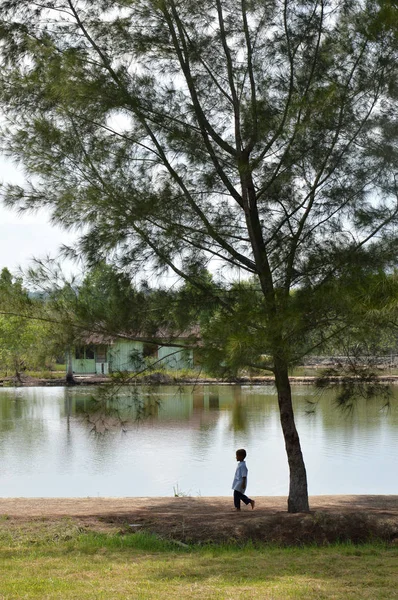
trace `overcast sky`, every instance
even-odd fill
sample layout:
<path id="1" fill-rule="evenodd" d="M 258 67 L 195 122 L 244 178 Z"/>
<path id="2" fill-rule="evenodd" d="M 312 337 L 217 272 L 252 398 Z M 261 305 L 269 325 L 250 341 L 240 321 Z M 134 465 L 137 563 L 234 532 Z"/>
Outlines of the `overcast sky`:
<path id="1" fill-rule="evenodd" d="M 4 267 L 8 267 L 10 271 L 15 273 L 19 267 L 26 268 L 30 263 L 33 257 L 42 258 L 49 254 L 53 257 L 57 256 L 61 244 L 72 244 L 75 236 L 49 223 L 49 214 L 45 211 L 41 211 L 37 214 L 20 216 L 14 211 L 5 208 L 0 200 L 0 270 Z M 24 183 L 23 174 L 10 162 L 0 155 L 0 182 L 7 182 Z"/>

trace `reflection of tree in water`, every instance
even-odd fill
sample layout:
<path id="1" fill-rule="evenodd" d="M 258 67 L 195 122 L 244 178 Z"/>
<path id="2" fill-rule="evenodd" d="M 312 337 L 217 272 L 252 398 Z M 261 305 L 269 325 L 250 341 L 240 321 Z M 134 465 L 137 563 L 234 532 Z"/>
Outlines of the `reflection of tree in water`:
<path id="1" fill-rule="evenodd" d="M 15 429 L 15 420 L 21 420 L 24 415 L 24 403 L 21 399 L 18 393 L 13 392 L 2 395 L 2 401 L 0 404 L 0 431 L 3 432 L 9 431 Z"/>
<path id="2" fill-rule="evenodd" d="M 353 413 L 357 405 L 364 401 L 378 401 L 383 409 L 389 409 L 391 405 L 392 389 L 389 383 L 379 380 L 378 356 L 374 351 L 363 356 L 363 349 L 359 346 L 353 349 L 346 348 L 346 359 L 330 367 L 325 368 L 315 380 L 315 385 L 318 390 L 334 390 L 336 407 L 348 413 Z"/>
<path id="3" fill-rule="evenodd" d="M 246 432 L 248 427 L 248 419 L 247 406 L 242 401 L 242 391 L 240 387 L 235 388 L 233 393 L 234 399 L 232 406 L 231 417 L 231 424 L 230 429 L 236 432 Z"/>
<path id="4" fill-rule="evenodd" d="M 247 408 L 239 401 L 235 401 L 232 406 L 232 416 L 230 429 L 236 432 L 246 432 L 248 424 L 247 413 Z"/>
<path id="5" fill-rule="evenodd" d="M 220 394 L 212 392 L 214 393 L 210 393 L 209 398 L 209 410 L 214 410 L 218 411 L 219 409 L 219 395 Z"/>
<path id="6" fill-rule="evenodd" d="M 133 387 L 122 391 L 119 386 L 114 387 L 112 384 L 108 386 L 97 388 L 96 392 L 85 401 L 80 403 L 76 403 L 76 414 L 82 415 L 91 432 L 99 434 L 104 434 L 109 432 L 126 431 L 134 424 L 145 419 L 157 417 L 161 401 L 151 386 L 147 386 L 144 393 L 143 388 Z"/>
<path id="7" fill-rule="evenodd" d="M 169 420 L 187 421 L 191 427 L 196 425 L 201 428 L 210 426 L 214 419 L 209 417 L 211 413 L 218 413 L 220 406 L 220 397 L 218 391 L 203 390 L 203 387 L 189 386 L 172 386 L 173 390 L 167 385 L 167 390 L 156 382 L 152 384 L 139 385 L 116 385 L 112 384 L 100 387 L 91 395 L 77 396 L 75 403 L 75 414 L 81 416 L 92 432 L 102 434 L 107 432 L 126 431 L 139 422 L 155 419 L 160 421 Z M 165 396 L 168 402 L 162 402 Z"/>
<path id="8" fill-rule="evenodd" d="M 195 388 L 192 395 L 193 401 L 193 407 L 194 411 L 200 412 L 204 411 L 205 405 L 205 397 L 203 388 Z"/>

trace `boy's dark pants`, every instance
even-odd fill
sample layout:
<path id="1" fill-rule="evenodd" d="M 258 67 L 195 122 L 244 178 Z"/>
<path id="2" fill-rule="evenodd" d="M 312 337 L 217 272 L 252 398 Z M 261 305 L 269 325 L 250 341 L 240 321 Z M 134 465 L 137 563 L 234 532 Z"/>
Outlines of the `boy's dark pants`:
<path id="1" fill-rule="evenodd" d="M 237 490 L 234 490 L 234 505 L 236 509 L 240 510 L 240 502 L 243 501 L 245 505 L 248 505 L 251 501 L 251 499 L 249 498 L 241 492 Z"/>

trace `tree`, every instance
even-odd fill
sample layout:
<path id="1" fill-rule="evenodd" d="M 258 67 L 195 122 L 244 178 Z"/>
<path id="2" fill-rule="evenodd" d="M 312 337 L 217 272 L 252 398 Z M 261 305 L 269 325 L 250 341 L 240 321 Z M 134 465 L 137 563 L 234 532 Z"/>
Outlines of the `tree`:
<path id="1" fill-rule="evenodd" d="M 32 369 L 45 366 L 53 357 L 53 346 L 49 341 L 49 328 L 46 322 L 30 318 L 37 312 L 38 301 L 31 298 L 23 285 L 22 279 L 13 277 L 7 268 L 3 268 L 0 274 L 0 368 L 6 372 L 11 371 L 18 381 L 21 382 L 21 371 L 28 368 Z"/>
<path id="2" fill-rule="evenodd" d="M 83 330 L 112 335 L 122 335 L 136 337 L 149 337 L 168 321 L 168 317 L 165 313 L 169 310 L 172 296 L 167 290 L 153 289 L 141 285 L 137 290 L 132 284 L 130 276 L 125 272 L 119 272 L 114 266 L 101 261 L 92 268 L 88 270 L 80 283 L 75 285 L 76 297 L 74 304 L 74 311 L 77 325 Z"/>
<path id="3" fill-rule="evenodd" d="M 274 373 L 290 473 L 289 512 L 309 510 L 306 472 L 293 413 L 288 369 L 294 357 L 293 349 L 310 331 L 321 330 L 325 320 L 322 302 L 329 303 L 325 291 L 333 278 L 390 265 L 397 257 L 396 130 L 393 99 L 396 92 L 396 6 L 382 0 L 202 0 L 92 0 L 3 0 L 0 26 L 2 62 L 0 101 L 9 124 L 4 134 L 6 152 L 23 163 L 31 182 L 25 187 L 5 186 L 4 201 L 24 211 L 49 206 L 55 222 L 83 229 L 77 251 L 91 264 L 111 255 L 124 269 L 160 273 L 170 271 L 204 293 L 211 292 L 233 317 L 235 305 L 221 287 L 219 294 L 200 277 L 204 266 L 220 265 L 231 279 L 238 272 L 255 279 L 260 297 L 255 306 L 263 311 L 259 330 L 255 321 L 246 330 L 254 341 L 266 331 L 267 361 L 262 365 Z"/>
<path id="4" fill-rule="evenodd" d="M 113 335 L 129 330 L 132 325 L 132 319 L 136 319 L 135 308 L 140 304 L 127 276 L 117 272 L 103 261 L 80 278 L 73 276 L 65 277 L 58 262 L 53 260 L 36 260 L 34 266 L 26 272 L 30 284 L 42 298 L 38 311 L 29 313 L 31 319 L 44 321 L 52 334 L 53 344 L 60 353 L 66 353 L 67 372 L 66 381 L 70 386 L 76 383 L 73 373 L 72 358 L 74 347 L 85 343 L 87 336 L 91 334 Z"/>

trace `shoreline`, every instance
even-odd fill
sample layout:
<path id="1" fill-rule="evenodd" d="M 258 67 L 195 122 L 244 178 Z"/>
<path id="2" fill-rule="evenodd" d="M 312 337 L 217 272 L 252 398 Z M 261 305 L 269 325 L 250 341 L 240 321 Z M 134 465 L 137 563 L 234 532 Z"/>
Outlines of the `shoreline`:
<path id="1" fill-rule="evenodd" d="M 171 385 L 223 385 L 221 386 L 234 385 L 261 386 L 265 385 L 272 386 L 275 382 L 274 376 L 252 377 L 241 377 L 228 380 L 222 380 L 214 378 L 173 378 L 169 376 L 146 376 L 139 380 L 135 380 L 130 383 L 123 383 L 123 385 L 158 385 L 162 386 Z M 65 378 L 44 378 L 22 377 L 21 381 L 17 381 L 15 377 L 7 377 L 0 379 L 0 388 L 29 387 L 71 387 L 103 385 L 110 385 L 114 380 L 106 376 L 104 377 L 94 375 L 84 376 L 79 375 L 75 377 L 75 383 L 71 385 L 66 382 Z M 314 376 L 290 376 L 290 384 L 309 385 L 313 385 L 318 378 Z M 398 384 L 398 375 L 381 375 L 377 377 L 377 381 L 381 383 L 392 384 Z M 340 377 L 330 377 L 331 382 L 339 383 L 343 378 Z"/>
<path id="2" fill-rule="evenodd" d="M 229 511 L 232 504 L 232 493 L 231 496 L 218 496 L 196 497 L 192 496 L 172 497 L 59 497 L 0 497 L 0 513 L 14 516 L 29 515 L 33 517 L 48 515 L 68 514 L 81 515 L 87 514 L 98 515 L 110 512 L 130 514 L 132 510 L 137 511 L 163 510 L 167 508 L 171 513 L 176 513 L 185 508 L 201 512 L 216 507 Z M 384 514 L 398 517 L 398 494 L 364 494 L 360 495 L 346 494 L 336 495 L 314 495 L 309 498 L 311 511 L 335 511 L 349 513 L 363 510 L 370 514 Z M 277 512 L 287 513 L 287 496 L 257 496 L 255 513 L 249 510 L 249 514 L 256 514 L 261 511 L 270 513 Z"/>

